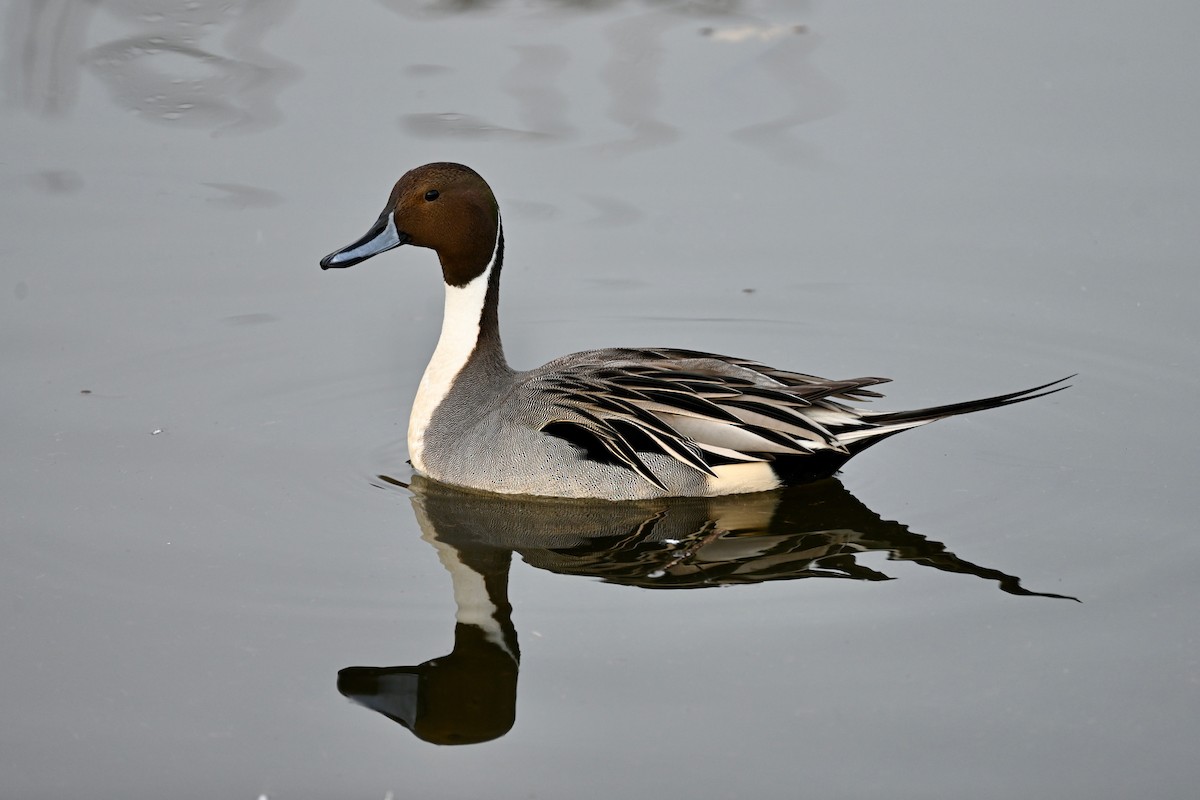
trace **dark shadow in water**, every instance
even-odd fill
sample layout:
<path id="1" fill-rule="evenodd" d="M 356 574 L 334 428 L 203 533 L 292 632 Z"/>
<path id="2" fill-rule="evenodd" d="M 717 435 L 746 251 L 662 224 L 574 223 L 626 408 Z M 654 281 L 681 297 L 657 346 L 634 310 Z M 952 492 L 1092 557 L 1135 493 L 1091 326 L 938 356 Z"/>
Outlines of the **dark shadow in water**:
<path id="1" fill-rule="evenodd" d="M 116 104 L 149 121 L 207 128 L 223 133 L 258 131 L 282 120 L 277 101 L 280 91 L 299 76 L 298 68 L 259 47 L 264 35 L 290 11 L 296 0 L 197 0 L 185 3 L 140 4 L 107 0 L 13 0 L 5 19 L 6 63 L 10 94 L 23 108 L 44 115 L 62 114 L 75 102 L 82 67 L 90 69 L 108 88 Z M 102 10 L 131 34 L 91 48 L 86 37 L 95 11 Z"/>
<path id="2" fill-rule="evenodd" d="M 1001 591 L 1014 595 L 1074 599 L 1025 589 L 1017 577 L 961 559 L 937 542 L 909 531 L 904 525 L 879 518 L 833 479 L 776 492 L 718 498 L 686 498 L 628 503 L 500 497 L 459 491 L 418 478 L 412 483 L 412 503 L 424 539 L 432 545 L 451 576 L 457 611 L 453 652 L 415 666 L 351 667 L 339 671 L 338 690 L 347 697 L 402 724 L 421 739 L 438 744 L 475 744 L 503 736 L 515 722 L 519 649 L 506 587 L 513 552 L 534 567 L 561 574 L 596 577 L 606 582 L 653 589 L 690 589 L 806 578 L 835 578 L 868 581 L 890 580 L 890 576 L 858 561 L 860 554 L 886 553 L 888 558 L 994 582 Z"/>
<path id="3" fill-rule="evenodd" d="M 439 140 L 447 138 L 532 143 L 550 143 L 569 138 L 576 133 L 569 121 L 567 94 L 554 83 L 570 62 L 570 53 L 564 48 L 552 45 L 530 45 L 513 47 L 518 62 L 501 80 L 501 86 L 516 102 L 516 113 L 524 128 L 509 128 L 469 114 L 448 111 L 410 113 L 402 114 L 399 121 L 402 129 L 412 136 Z M 440 77 L 451 69 L 437 65 L 422 65 L 418 71 L 407 70 L 409 76 L 415 80 Z"/>
<path id="4" fill-rule="evenodd" d="M 11 0 L 4 22 L 6 89 L 11 98 L 22 107 L 39 114 L 57 115 L 72 105 L 77 97 L 80 74 L 80 59 L 89 22 L 98 3 L 75 0 Z"/>

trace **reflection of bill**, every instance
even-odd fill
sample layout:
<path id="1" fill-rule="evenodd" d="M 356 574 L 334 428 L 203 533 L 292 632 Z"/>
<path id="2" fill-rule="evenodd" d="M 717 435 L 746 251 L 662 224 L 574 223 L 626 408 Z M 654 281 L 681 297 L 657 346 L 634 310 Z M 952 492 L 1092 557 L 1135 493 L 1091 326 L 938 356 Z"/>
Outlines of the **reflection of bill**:
<path id="1" fill-rule="evenodd" d="M 294 5 L 294 0 L 216 0 L 162 5 L 149 15 L 143 4 L 119 0 L 84 2 L 77 0 L 13 0 L 6 21 L 6 72 L 11 76 L 9 89 L 23 107 L 43 115 L 64 112 L 76 101 L 81 66 L 85 66 L 108 87 L 115 103 L 150 121 L 232 132 L 257 131 L 280 122 L 277 95 L 299 72 L 294 66 L 264 51 L 258 44 L 267 31 L 276 25 Z M 128 27 L 129 35 L 96 46 L 87 40 L 91 19 L 98 8 Z"/>
<path id="2" fill-rule="evenodd" d="M 507 594 L 508 573 L 513 551 L 534 567 L 558 573 L 598 577 L 606 582 L 660 589 L 696 588 L 817 577 L 878 581 L 891 577 L 858 561 L 859 555 L 883 553 L 889 558 L 992 581 L 1008 594 L 1069 599 L 1025 589 L 1017 577 L 963 560 L 941 544 L 909 531 L 904 525 L 879 518 L 833 478 L 777 492 L 707 498 L 683 498 L 623 503 L 500 496 L 464 492 L 416 477 L 412 486 L 414 509 L 425 540 L 434 546 L 451 576 L 457 608 L 454 651 L 414 667 L 350 667 L 339 672 L 338 689 L 343 695 L 404 725 L 421 739 L 440 744 L 469 744 L 504 736 L 514 723 L 519 652 Z"/>

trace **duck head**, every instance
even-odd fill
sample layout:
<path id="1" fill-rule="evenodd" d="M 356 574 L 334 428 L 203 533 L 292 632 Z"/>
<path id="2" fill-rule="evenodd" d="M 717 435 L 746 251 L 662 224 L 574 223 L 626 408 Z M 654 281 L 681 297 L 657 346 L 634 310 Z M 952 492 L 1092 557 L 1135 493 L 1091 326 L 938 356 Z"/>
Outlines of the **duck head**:
<path id="1" fill-rule="evenodd" d="M 363 237 L 323 258 L 320 263 L 322 269 L 350 267 L 378 254 L 405 244 L 429 248 L 437 252 L 447 285 L 464 286 L 485 270 L 497 246 L 500 228 L 498 204 L 489 186 L 477 172 L 461 164 L 440 162 L 423 165 L 408 172 L 395 184 L 384 211 Z"/>

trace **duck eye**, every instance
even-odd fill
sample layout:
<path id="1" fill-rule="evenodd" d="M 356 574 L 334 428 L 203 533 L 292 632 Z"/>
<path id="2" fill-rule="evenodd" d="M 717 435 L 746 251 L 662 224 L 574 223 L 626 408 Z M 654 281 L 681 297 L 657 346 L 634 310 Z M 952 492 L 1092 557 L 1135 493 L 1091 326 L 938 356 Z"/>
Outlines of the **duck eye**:
<path id="1" fill-rule="evenodd" d="M 439 191 L 435 189 L 431 189 L 424 194 L 424 199 L 431 202 L 435 200 L 439 197 Z"/>

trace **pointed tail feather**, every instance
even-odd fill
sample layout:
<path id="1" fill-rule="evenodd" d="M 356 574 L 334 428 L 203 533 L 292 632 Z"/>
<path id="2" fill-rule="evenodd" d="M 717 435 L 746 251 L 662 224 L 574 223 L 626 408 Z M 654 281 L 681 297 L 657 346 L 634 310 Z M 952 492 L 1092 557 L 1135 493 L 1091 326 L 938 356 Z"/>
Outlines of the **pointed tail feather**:
<path id="1" fill-rule="evenodd" d="M 1071 387 L 1062 383 L 1076 376 L 1072 375 L 1064 378 L 1025 390 L 969 401 L 921 409 L 896 412 L 883 412 L 869 415 L 868 419 L 873 423 L 885 426 L 897 423 L 927 421 L 1009 405 L 1050 395 Z"/>
<path id="2" fill-rule="evenodd" d="M 1076 376 L 1072 375 L 1064 378 L 1024 390 L 965 402 L 905 411 L 869 413 L 863 415 L 863 421 L 877 427 L 862 429 L 847 435 L 839 436 L 839 440 L 847 444 L 852 453 L 856 453 L 896 433 L 937 420 L 958 415 L 1005 406 L 1050 395 L 1071 387 L 1062 383 Z"/>

